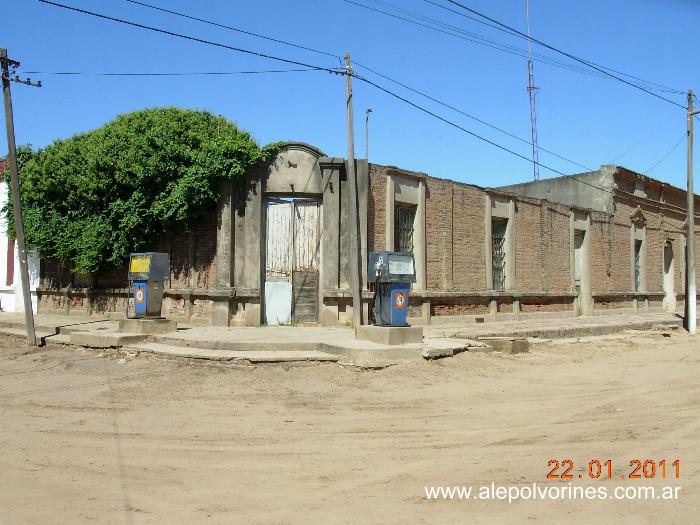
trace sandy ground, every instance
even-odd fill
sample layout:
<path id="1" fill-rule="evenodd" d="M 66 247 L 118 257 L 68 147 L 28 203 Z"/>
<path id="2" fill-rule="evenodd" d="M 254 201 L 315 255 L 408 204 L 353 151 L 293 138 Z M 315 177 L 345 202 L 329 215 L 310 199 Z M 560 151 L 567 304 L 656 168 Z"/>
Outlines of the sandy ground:
<path id="1" fill-rule="evenodd" d="M 246 366 L 194 364 L 153 358 L 132 359 L 59 346 L 23 355 L 21 339 L 0 338 L 0 523 L 415 523 L 699 523 L 700 515 L 700 338 L 678 333 L 666 338 L 658 334 L 631 334 L 575 343 L 539 344 L 525 354 L 469 353 L 445 360 L 405 364 L 378 371 L 360 371 L 331 364 Z M 677 500 L 667 501 L 534 501 L 428 500 L 425 485 L 508 485 L 621 487 L 670 485 L 682 487 Z M 681 460 L 681 479 L 621 480 L 633 458 Z M 581 480 L 590 459 L 613 460 L 614 480 Z M 574 481 L 546 480 L 549 459 L 573 459 Z"/>

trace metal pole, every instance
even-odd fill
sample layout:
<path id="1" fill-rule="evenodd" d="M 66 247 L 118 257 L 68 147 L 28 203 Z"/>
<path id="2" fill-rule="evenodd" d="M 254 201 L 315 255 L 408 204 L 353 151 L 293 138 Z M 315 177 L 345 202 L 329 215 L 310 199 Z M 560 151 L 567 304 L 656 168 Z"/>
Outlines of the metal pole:
<path id="1" fill-rule="evenodd" d="M 351 238 L 351 277 L 353 308 L 353 324 L 356 328 L 362 324 L 362 308 L 360 292 L 359 257 L 358 245 L 360 241 L 358 223 L 358 210 L 357 189 L 354 156 L 353 106 L 352 101 L 352 72 L 350 62 L 350 54 L 346 51 L 345 58 L 346 96 L 348 136 L 348 157 L 347 166 L 348 172 L 347 177 L 349 185 L 350 214 L 351 226 L 350 230 Z"/>
<path id="2" fill-rule="evenodd" d="M 365 124 L 366 138 L 365 136 L 366 142 L 366 152 L 365 159 L 368 160 L 368 143 L 369 139 L 368 130 L 369 115 L 373 110 L 369 107 L 366 111 L 366 119 Z"/>
<path id="3" fill-rule="evenodd" d="M 690 89 L 688 92 L 688 113 L 687 118 L 688 140 L 687 169 L 687 238 L 686 248 L 686 293 L 685 298 L 686 310 L 686 328 L 689 333 L 695 333 L 697 316 L 696 307 L 696 283 L 695 260 L 695 221 L 694 202 L 693 179 L 693 125 L 694 115 L 700 112 L 693 110 L 693 93 Z"/>
<path id="4" fill-rule="evenodd" d="M 27 341 L 30 346 L 37 346 L 30 290 L 30 285 L 23 225 L 22 211 L 20 199 L 18 174 L 16 158 L 16 146 L 15 142 L 8 62 L 6 49 L 0 47 L 0 62 L 2 62 L 2 80 L 7 134 L 8 154 L 11 176 L 11 184 L 16 237 L 19 254 L 20 274 L 24 306 Z"/>

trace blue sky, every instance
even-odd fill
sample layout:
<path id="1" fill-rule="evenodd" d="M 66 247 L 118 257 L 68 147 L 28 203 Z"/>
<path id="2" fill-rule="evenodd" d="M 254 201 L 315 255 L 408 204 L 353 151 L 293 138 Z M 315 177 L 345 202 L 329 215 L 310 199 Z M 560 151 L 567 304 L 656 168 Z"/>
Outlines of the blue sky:
<path id="1" fill-rule="evenodd" d="M 530 138 L 526 59 L 398 20 L 341 0 L 174 1 L 144 0 L 149 3 L 339 55 L 349 49 L 353 59 L 524 139 Z M 123 77 L 28 75 L 45 83 L 42 89 L 12 84 L 17 142 L 42 147 L 56 139 L 98 127 L 119 114 L 146 107 L 173 106 L 210 110 L 236 122 L 263 144 L 279 140 L 297 140 L 312 143 L 331 156 L 347 156 L 343 76 L 307 71 L 287 73 L 225 76 Z M 649 175 L 684 188 L 686 167 L 685 116 L 683 109 L 616 81 L 536 61 L 539 145 L 590 168 L 613 162 L 644 173 L 677 146 Z M 530 0 L 532 36 L 570 53 L 676 90 L 700 89 L 700 39 L 697 32 L 700 2 L 689 0 L 566 1 Z M 60 9 L 34 0 L 14 1 L 7 8 L 0 45 L 22 64 L 21 71 L 138 72 L 186 72 L 288 69 L 292 66 L 158 34 Z M 356 80 L 354 86 L 356 157 L 364 157 L 364 110 L 370 106 L 370 160 L 483 186 L 498 186 L 532 179 L 530 163 L 480 141 Z M 339 60 L 170 15 L 121 0 L 57 0 L 70 5 L 206 39 L 326 67 L 339 67 Z M 526 50 L 526 42 L 419 0 L 353 0 L 367 6 L 400 14 L 398 8 L 445 23 L 499 43 Z M 530 146 L 425 99 L 359 68 L 358 72 L 465 128 L 530 158 Z M 462 0 L 464 4 L 525 31 L 524 0 Z M 583 172 L 582 168 L 542 152 L 540 162 L 565 173 Z M 534 52 L 577 67 L 577 63 L 535 45 Z M 663 92 L 658 94 L 684 105 L 685 94 Z M 557 175 L 541 167 L 541 179 Z M 447 0 L 433 0 L 449 7 Z M 6 151 L 4 135 L 0 150 Z"/>

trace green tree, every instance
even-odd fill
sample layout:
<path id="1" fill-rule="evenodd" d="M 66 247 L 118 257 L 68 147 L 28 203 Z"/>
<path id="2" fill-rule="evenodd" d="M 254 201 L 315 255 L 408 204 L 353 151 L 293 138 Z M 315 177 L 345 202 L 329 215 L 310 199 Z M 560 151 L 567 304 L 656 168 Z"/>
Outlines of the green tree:
<path id="1" fill-rule="evenodd" d="M 18 162 L 27 246 L 38 250 L 41 258 L 56 259 L 76 273 L 92 273 L 122 265 L 130 252 L 147 249 L 151 242 L 166 231 L 188 230 L 200 217 L 213 209 L 218 199 L 221 181 L 241 182 L 247 169 L 264 157 L 274 154 L 277 143 L 261 149 L 248 133 L 240 130 L 231 122 L 207 112 L 157 107 L 122 115 L 99 129 L 54 142 L 46 148 L 35 151 L 26 146 L 18 149 Z M 12 208 L 11 202 L 4 211 L 13 234 Z"/>

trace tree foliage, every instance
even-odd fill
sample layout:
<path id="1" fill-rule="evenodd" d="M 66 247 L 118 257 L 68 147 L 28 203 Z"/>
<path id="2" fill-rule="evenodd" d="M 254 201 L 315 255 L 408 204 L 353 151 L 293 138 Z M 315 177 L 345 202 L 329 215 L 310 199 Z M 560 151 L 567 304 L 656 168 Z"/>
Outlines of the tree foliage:
<path id="1" fill-rule="evenodd" d="M 189 230 L 203 214 L 211 211 L 218 199 L 221 181 L 241 181 L 247 169 L 265 156 L 273 154 L 276 144 L 261 149 L 247 132 L 239 130 L 234 123 L 206 112 L 168 108 L 141 110 L 124 115 L 98 129 L 55 142 L 45 148 L 34 151 L 29 147 L 18 148 L 18 160 L 27 247 L 38 249 L 41 258 L 54 258 L 76 273 L 92 273 L 122 265 L 130 252 L 147 249 L 152 241 L 167 231 Z M 9 224 L 13 225 L 11 203 L 4 210 Z"/>

